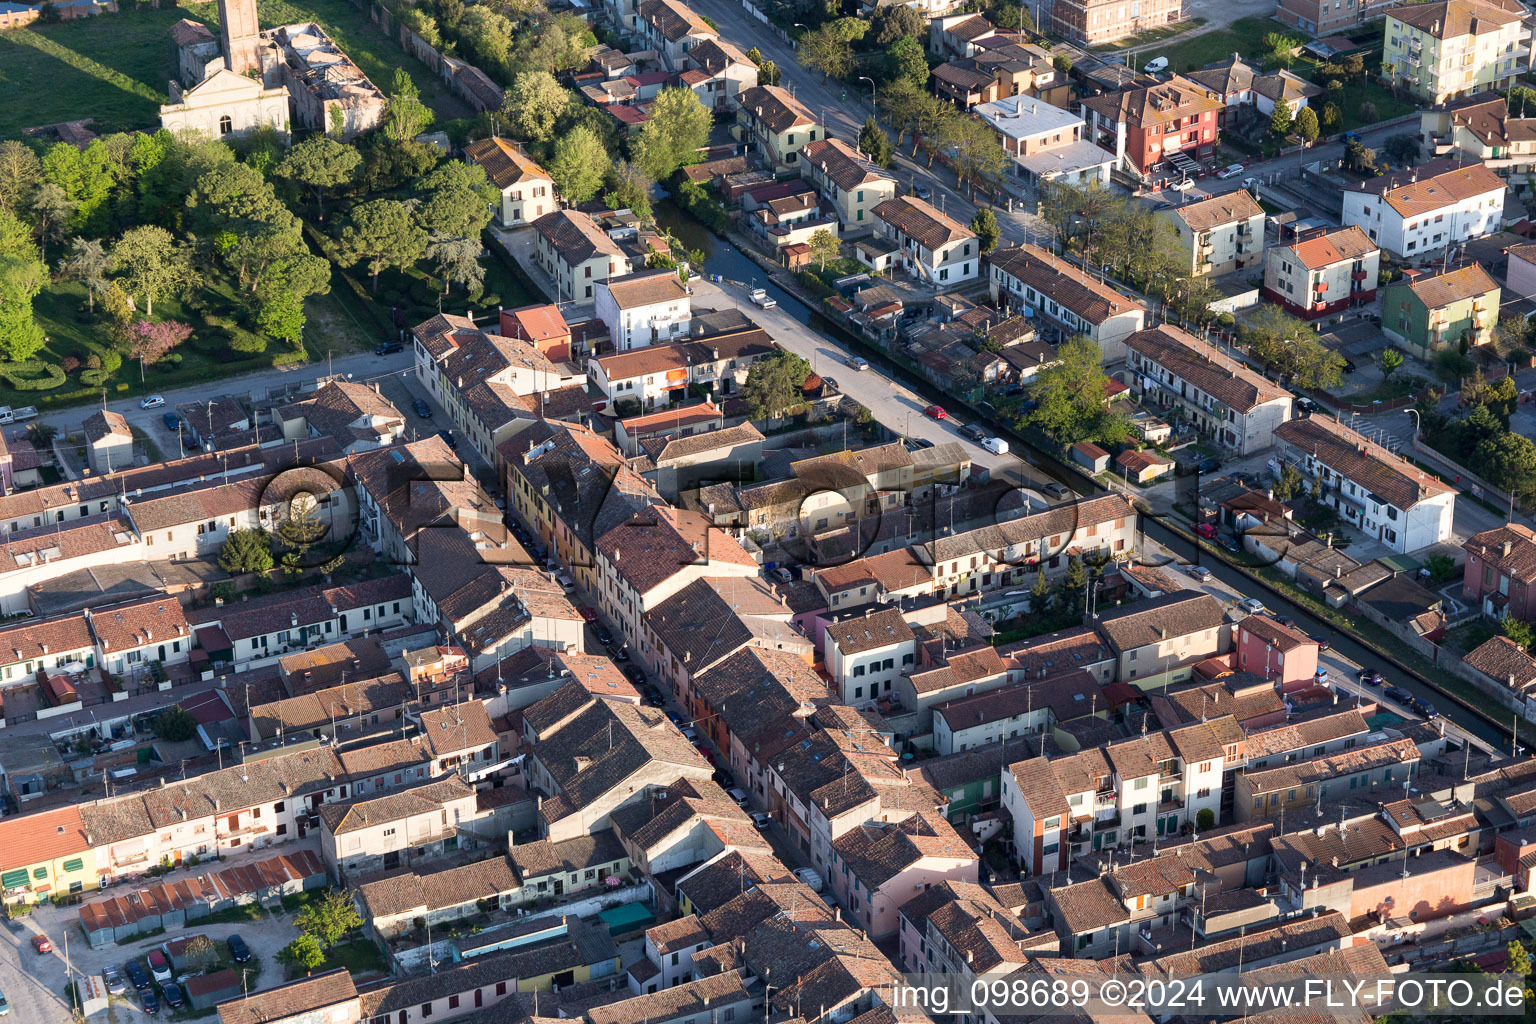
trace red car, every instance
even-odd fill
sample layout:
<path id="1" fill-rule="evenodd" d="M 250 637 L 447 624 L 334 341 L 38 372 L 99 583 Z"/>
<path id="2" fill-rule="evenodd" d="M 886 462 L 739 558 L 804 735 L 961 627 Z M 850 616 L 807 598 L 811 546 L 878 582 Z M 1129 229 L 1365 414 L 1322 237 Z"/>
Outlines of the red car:
<path id="1" fill-rule="evenodd" d="M 584 607 L 579 607 L 579 612 L 584 621 L 589 624 L 594 624 L 597 620 L 597 615 L 594 609 Z"/>
<path id="2" fill-rule="evenodd" d="M 41 934 L 33 935 L 32 942 L 35 950 L 39 953 L 50 953 L 53 949 L 51 942 L 47 937 Z"/>
<path id="3" fill-rule="evenodd" d="M 935 405 L 930 405 L 924 409 L 924 414 L 936 420 L 942 420 L 946 419 L 946 412 L 942 407 Z"/>
<path id="4" fill-rule="evenodd" d="M 1203 538 L 1210 539 L 1215 539 L 1217 535 L 1217 530 L 1212 524 L 1206 523 L 1201 523 L 1196 528 L 1197 534 Z"/>

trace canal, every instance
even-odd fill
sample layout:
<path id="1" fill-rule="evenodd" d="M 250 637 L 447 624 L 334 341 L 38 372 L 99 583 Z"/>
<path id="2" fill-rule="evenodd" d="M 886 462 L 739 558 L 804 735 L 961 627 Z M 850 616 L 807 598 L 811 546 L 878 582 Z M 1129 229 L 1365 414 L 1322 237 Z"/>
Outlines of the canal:
<path id="1" fill-rule="evenodd" d="M 656 222 L 689 249 L 705 253 L 705 272 L 764 287 L 790 315 L 818 331 L 861 351 L 885 374 L 936 403 L 954 399 L 884 357 L 883 353 L 866 345 L 789 292 L 774 284 L 769 275 L 732 243 L 713 234 L 677 208 L 670 200 L 663 200 L 654 206 Z M 1456 724 L 1498 749 L 1510 750 L 1510 738 L 1481 718 L 1452 704 L 1441 694 L 1408 677 L 1347 634 L 1314 617 L 1302 607 L 1276 596 L 1266 596 L 1265 603 L 1273 612 L 1291 617 L 1306 634 L 1327 636 L 1333 649 L 1345 658 L 1388 679 L 1386 685 L 1396 685 L 1454 715 Z M 1007 431 L 1014 451 L 1076 491 L 1082 491 L 1084 478 L 1074 472 L 1061 472 L 1054 457 L 1033 448 L 1013 431 Z M 1194 558 L 1212 571 L 1213 575 L 1238 594 L 1254 593 L 1253 584 L 1216 553 L 1207 549 L 1195 553 Z M 1144 533 L 1184 559 L 1191 556 L 1191 543 L 1152 518 L 1142 516 Z M 1352 694 L 1359 689 L 1354 678 L 1330 680 Z M 1530 738 L 1523 747 L 1536 740 L 1536 725 L 1530 725 Z"/>

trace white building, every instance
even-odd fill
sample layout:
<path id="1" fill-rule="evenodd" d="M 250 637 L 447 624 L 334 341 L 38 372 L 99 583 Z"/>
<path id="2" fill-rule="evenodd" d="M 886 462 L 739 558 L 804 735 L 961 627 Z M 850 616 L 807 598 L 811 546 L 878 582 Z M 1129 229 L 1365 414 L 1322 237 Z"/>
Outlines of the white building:
<path id="1" fill-rule="evenodd" d="M 1505 183 L 1481 162 L 1461 166 L 1450 160 L 1437 160 L 1409 170 L 1381 175 L 1343 192 L 1342 223 L 1361 227 L 1371 240 L 1387 252 L 1410 261 L 1442 252 L 1445 248 L 1499 231 L 1503 226 Z"/>
<path id="2" fill-rule="evenodd" d="M 682 340 L 688 336 L 691 319 L 691 304 L 689 292 L 679 279 L 677 272 L 668 268 L 640 272 L 600 282 L 595 291 L 595 316 L 606 325 L 615 351 L 621 352 L 654 344 Z"/>
<path id="3" fill-rule="evenodd" d="M 1032 183 L 1048 181 L 1079 185 L 1094 181 L 1108 184 L 1116 155 L 1081 137 L 1086 126 L 1082 116 L 1035 98 L 1016 96 L 975 105 L 971 110 L 996 130 L 1005 153 L 1011 158 L 1010 173 Z"/>
<path id="4" fill-rule="evenodd" d="M 1145 325 L 1147 311 L 1141 304 L 1039 246 L 1027 245 L 996 250 L 986 258 L 990 268 L 989 291 L 993 304 L 1033 318 L 1037 313 L 1060 325 L 1062 337 L 1083 334 L 1099 345 L 1106 364 L 1124 358 L 1124 340 Z"/>
<path id="5" fill-rule="evenodd" d="M 1322 479 L 1325 503 L 1337 509 L 1347 524 L 1403 554 L 1449 540 L 1451 535 L 1457 490 L 1353 430 L 1323 416 L 1287 422 L 1274 430 L 1285 460 L 1295 465 L 1309 480 Z"/>
<path id="6" fill-rule="evenodd" d="M 1245 188 L 1237 191 L 1188 203 L 1161 212 L 1162 216 L 1172 224 L 1188 261 L 1191 274 L 1195 276 L 1217 276 L 1259 266 L 1263 256 L 1265 236 L 1265 212 Z"/>
<path id="7" fill-rule="evenodd" d="M 839 702 L 850 705 L 866 705 L 890 693 L 896 679 L 912 671 L 915 661 L 917 641 L 914 633 L 897 608 L 885 608 L 877 611 L 871 606 L 863 615 L 828 624 L 825 632 L 824 651 L 825 665 L 837 689 Z"/>
<path id="8" fill-rule="evenodd" d="M 589 215 L 578 210 L 557 210 L 537 218 L 533 225 L 538 235 L 534 262 L 553 277 L 557 293 L 552 298 L 557 302 L 585 302 L 593 300 L 595 285 L 609 278 L 629 274 L 631 262 L 615 241 L 599 228 Z"/>
<path id="9" fill-rule="evenodd" d="M 490 182 L 501 193 L 501 201 L 496 210 L 497 222 L 506 227 L 521 226 L 535 221 L 546 213 L 557 209 L 554 185 L 547 171 L 529 157 L 519 144 L 500 138 L 488 138 L 469 143 L 463 151 L 467 162 L 481 166 Z"/>
<path id="10" fill-rule="evenodd" d="M 282 87 L 268 88 L 260 81 L 247 78 L 221 67 L 193 86 L 185 89 L 175 81 L 169 83 L 170 103 L 160 107 L 161 127 L 174 133 L 192 131 L 213 139 L 243 135 L 262 127 L 271 127 L 286 137 L 289 125 L 288 91 Z"/>
<path id="11" fill-rule="evenodd" d="M 860 260 L 878 270 L 903 269 L 920 282 L 937 286 L 955 286 L 978 277 L 981 269 L 980 247 L 975 234 L 967 227 L 914 196 L 900 196 L 881 203 L 873 208 L 876 236 L 895 248 L 879 254 L 862 246 L 857 249 Z"/>

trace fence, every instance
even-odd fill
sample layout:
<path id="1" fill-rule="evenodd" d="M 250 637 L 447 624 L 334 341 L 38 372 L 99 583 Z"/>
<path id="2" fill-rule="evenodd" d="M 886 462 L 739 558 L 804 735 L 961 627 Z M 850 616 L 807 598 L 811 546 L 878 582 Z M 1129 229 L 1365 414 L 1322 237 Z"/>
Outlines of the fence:
<path id="1" fill-rule="evenodd" d="M 1473 497 L 1494 502 L 1506 508 L 1511 506 L 1512 496 L 1506 491 L 1493 485 L 1481 477 L 1435 450 L 1424 446 L 1416 435 L 1412 438 L 1411 446 L 1416 455 L 1432 468 L 1442 474 L 1453 478 L 1456 486 L 1465 490 L 1470 483 Z"/>
<path id="2" fill-rule="evenodd" d="M 404 52 L 413 57 L 449 85 L 455 95 L 478 111 L 488 110 L 489 100 L 476 90 L 475 83 L 469 80 L 476 77 L 491 82 L 480 69 L 461 60 L 446 62 L 440 52 L 408 26 L 399 22 L 388 9 L 377 3 L 368 3 L 364 0 L 353 0 L 354 5 L 367 10 L 369 17 L 385 35 L 395 40 Z"/>

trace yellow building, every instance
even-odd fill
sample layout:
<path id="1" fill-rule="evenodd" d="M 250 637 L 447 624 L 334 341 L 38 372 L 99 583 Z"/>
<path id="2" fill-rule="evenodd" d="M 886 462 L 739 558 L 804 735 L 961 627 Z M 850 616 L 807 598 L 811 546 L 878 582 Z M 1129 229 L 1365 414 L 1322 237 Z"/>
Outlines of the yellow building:
<path id="1" fill-rule="evenodd" d="M 77 893 L 98 888 L 97 860 L 83 821 L 75 806 L 14 817 L 0 822 L 0 884 L 4 887 L 4 903 L 34 903 L 61 893 Z"/>
<path id="2" fill-rule="evenodd" d="M 1532 32 L 1525 20 L 1525 10 L 1514 0 L 1446 0 L 1442 2 L 1404 5 L 1387 10 L 1384 26 L 1383 76 L 1429 105 L 1441 105 L 1449 100 L 1482 92 L 1506 90 L 1531 67 Z"/>

